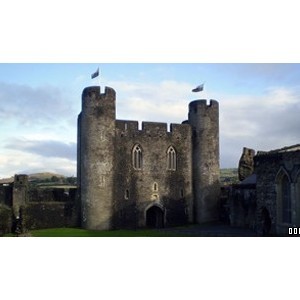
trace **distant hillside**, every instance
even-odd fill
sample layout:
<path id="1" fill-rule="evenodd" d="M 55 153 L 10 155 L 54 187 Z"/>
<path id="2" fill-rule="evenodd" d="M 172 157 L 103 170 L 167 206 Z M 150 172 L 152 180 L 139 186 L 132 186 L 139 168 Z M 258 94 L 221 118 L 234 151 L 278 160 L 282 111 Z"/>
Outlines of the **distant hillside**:
<path id="1" fill-rule="evenodd" d="M 30 185 L 35 186 L 42 187 L 46 187 L 71 186 L 76 186 L 76 177 L 67 177 L 63 175 L 55 173 L 47 172 L 44 172 L 40 173 L 28 174 Z M 9 177 L 11 178 L 6 178 L 0 179 L 0 184 L 9 183 L 13 183 L 14 179 L 14 177 Z"/>
<path id="2" fill-rule="evenodd" d="M 11 178 L 4 178 L 0 179 L 0 184 L 8 184 L 13 182 L 14 181 L 14 177 L 9 177 Z"/>
<path id="3" fill-rule="evenodd" d="M 237 183 L 239 182 L 238 175 L 238 169 L 236 168 L 227 168 L 225 169 L 220 169 L 220 181 L 222 185 L 228 185 L 232 184 Z"/>
<path id="4" fill-rule="evenodd" d="M 46 172 L 42 173 L 29 174 L 29 178 L 30 184 L 34 186 L 41 187 L 65 187 L 69 186 L 76 187 L 77 182 L 76 177 L 67 177 L 63 175 L 54 173 Z"/>
<path id="5" fill-rule="evenodd" d="M 65 178 L 65 176 L 64 175 L 48 172 L 42 172 L 44 173 L 39 173 L 29 174 L 29 180 L 40 180 L 51 179 L 53 177 L 61 178 Z"/>

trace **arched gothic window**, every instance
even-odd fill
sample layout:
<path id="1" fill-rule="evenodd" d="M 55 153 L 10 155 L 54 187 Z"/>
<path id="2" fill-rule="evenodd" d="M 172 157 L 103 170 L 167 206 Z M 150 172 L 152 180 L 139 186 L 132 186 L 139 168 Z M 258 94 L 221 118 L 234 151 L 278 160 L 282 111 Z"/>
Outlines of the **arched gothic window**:
<path id="1" fill-rule="evenodd" d="M 171 146 L 170 146 L 167 151 L 167 169 L 170 170 L 175 171 L 177 167 L 177 160 L 176 153 L 175 149 Z"/>
<path id="2" fill-rule="evenodd" d="M 135 145 L 132 152 L 132 160 L 134 169 L 138 170 L 142 169 L 142 150 L 140 146 L 141 145 Z"/>
<path id="3" fill-rule="evenodd" d="M 277 222 L 291 224 L 292 222 L 292 206 L 291 185 L 291 181 L 285 169 L 281 168 L 278 173 L 277 172 L 275 183 L 276 181 L 277 201 Z"/>
<path id="4" fill-rule="evenodd" d="M 281 182 L 282 194 L 281 193 L 282 199 L 282 221 L 285 223 L 291 223 L 291 211 L 292 213 L 291 206 L 291 189 L 289 180 L 287 176 L 285 175 L 284 175 Z"/>

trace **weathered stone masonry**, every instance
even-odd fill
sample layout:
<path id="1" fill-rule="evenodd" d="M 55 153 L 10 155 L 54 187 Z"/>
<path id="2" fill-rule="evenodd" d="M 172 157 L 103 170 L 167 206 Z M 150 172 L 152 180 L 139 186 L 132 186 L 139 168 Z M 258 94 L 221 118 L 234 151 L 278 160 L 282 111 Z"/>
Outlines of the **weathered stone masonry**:
<path id="1" fill-rule="evenodd" d="M 258 151 L 253 160 L 253 174 L 246 178 L 239 184 L 233 185 L 230 189 L 230 217 L 231 225 L 236 226 L 245 226 L 254 229 L 258 235 L 269 235 L 290 236 L 294 229 L 299 235 L 300 229 L 300 144 L 269 151 Z M 249 150 L 254 154 L 254 150 L 244 148 L 241 160 L 243 160 L 245 152 L 250 153 Z"/>
<path id="2" fill-rule="evenodd" d="M 100 230 L 118 228 L 132 228 L 148 226 L 159 227 L 196 222 L 200 223 L 217 219 L 219 192 L 219 132 L 218 103 L 212 99 L 208 106 L 206 100 L 199 100 L 191 102 L 189 108 L 189 119 L 181 124 L 171 124 L 169 132 L 166 123 L 142 122 L 142 130 L 138 130 L 138 121 L 116 120 L 115 107 L 116 95 L 114 89 L 106 87 L 104 94 L 100 92 L 99 86 L 85 88 L 82 95 L 82 111 L 78 118 L 78 187 L 81 200 L 81 221 L 84 228 Z"/>
<path id="3" fill-rule="evenodd" d="M 4 185 L 0 185 L 0 236 L 7 233 L 16 231 L 16 227 L 18 224 L 20 230 L 25 231 L 35 229 L 65 227 L 76 227 L 80 225 L 78 217 L 78 207 L 76 203 L 77 188 L 66 189 L 62 188 L 44 188 L 30 187 L 28 180 L 28 176 L 24 174 L 16 174 L 12 183 Z"/>
<path id="4" fill-rule="evenodd" d="M 256 193 L 257 191 L 257 225 L 263 228 L 268 221 L 268 226 L 271 233 L 281 235 L 288 235 L 288 228 L 295 227 L 300 228 L 300 145 L 292 146 L 267 152 L 258 152 L 254 159 L 255 163 L 255 172 L 257 176 Z"/>

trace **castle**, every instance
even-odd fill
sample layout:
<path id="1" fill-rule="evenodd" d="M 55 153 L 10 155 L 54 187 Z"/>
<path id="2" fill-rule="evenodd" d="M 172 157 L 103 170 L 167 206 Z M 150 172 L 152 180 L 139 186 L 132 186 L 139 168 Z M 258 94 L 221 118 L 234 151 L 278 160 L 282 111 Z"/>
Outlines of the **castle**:
<path id="1" fill-rule="evenodd" d="M 239 175 L 240 183 L 221 187 L 219 181 L 219 106 L 217 101 L 196 100 L 189 103 L 188 119 L 180 124 L 171 124 L 169 131 L 167 123 L 143 122 L 140 130 L 137 121 L 123 120 L 116 120 L 116 92 L 107 86 L 102 94 L 99 86 L 84 88 L 82 95 L 82 110 L 78 117 L 77 188 L 40 188 L 29 185 L 28 175 L 16 174 L 12 182 L 0 184 L 0 235 L 11 232 L 16 232 L 16 227 L 24 231 L 40 228 L 81 227 L 88 229 L 102 230 L 149 227 L 156 228 L 220 220 L 235 227 L 248 227 L 259 235 L 276 235 L 289 236 L 295 233 L 300 235 L 300 144 L 266 152 L 259 151 L 256 155 L 253 149 L 244 148 L 239 164 Z"/>
<path id="2" fill-rule="evenodd" d="M 195 100 L 189 104 L 188 120 L 178 124 L 171 124 L 169 132 L 166 123 L 148 122 L 142 122 L 142 129 L 138 130 L 138 121 L 116 120 L 116 91 L 106 86 L 103 94 L 99 86 L 92 86 L 84 89 L 82 95 L 82 110 L 78 117 L 78 159 L 77 167 L 78 189 L 81 206 L 81 226 L 87 229 L 106 230 L 118 228 L 160 227 L 194 223 L 202 223 L 218 219 L 218 206 L 220 186 L 219 179 L 219 105 L 217 101 Z"/>

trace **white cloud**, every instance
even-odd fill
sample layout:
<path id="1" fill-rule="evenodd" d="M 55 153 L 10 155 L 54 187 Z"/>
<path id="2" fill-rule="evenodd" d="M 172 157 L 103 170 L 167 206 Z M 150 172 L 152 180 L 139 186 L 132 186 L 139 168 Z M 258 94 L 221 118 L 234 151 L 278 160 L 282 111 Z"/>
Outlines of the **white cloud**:
<path id="1" fill-rule="evenodd" d="M 278 148 L 296 143 L 299 143 L 300 137 L 298 130 L 300 127 L 300 103 L 297 90 L 281 86 L 277 87 L 268 87 L 261 95 L 225 94 L 210 92 L 220 104 L 220 129 L 221 167 L 236 167 L 243 147 L 251 147 L 257 150 L 269 150 Z M 206 92 L 192 95 L 190 91 L 194 87 L 187 83 L 172 81 L 164 81 L 159 84 L 132 83 L 128 84 L 125 82 L 114 82 L 110 85 L 115 87 L 118 92 L 117 99 L 117 107 L 118 111 L 117 118 L 144 121 L 152 121 L 180 123 L 188 117 L 188 103 L 196 97 L 207 98 L 208 94 Z"/>
<path id="2" fill-rule="evenodd" d="M 180 123 L 187 118 L 189 100 L 187 98 L 191 95 L 190 91 L 194 87 L 189 84 L 175 81 L 163 81 L 158 84 L 132 83 L 120 82 L 114 81 L 109 84 L 117 90 L 117 119 L 126 119 L 142 121 L 152 121 Z"/>
<path id="3" fill-rule="evenodd" d="M 76 148 L 77 114 L 74 109 L 72 102 L 68 94 L 57 88 L 48 86 L 33 88 L 29 86 L 0 83 L 0 94 L 1 108 L 0 112 L 1 132 L 0 141 L 1 143 L 0 176 L 11 176 L 16 173 L 33 170 L 44 170 L 48 171 L 56 169 L 68 174 L 76 175 Z"/>
<path id="4" fill-rule="evenodd" d="M 19 174 L 23 173 L 28 174 L 39 172 L 52 172 L 56 173 L 63 174 L 70 176 L 76 175 L 76 161 L 70 160 L 65 158 L 51 157 L 42 157 L 33 153 L 29 153 L 21 151 L 15 150 L 11 150 L 4 153 L 1 150 L 0 159 L 0 163 L 1 167 L 0 172 L 0 178 L 9 177 L 15 174 Z"/>
<path id="5" fill-rule="evenodd" d="M 74 112 L 74 108 L 71 102 L 61 89 L 51 86 L 45 86 L 34 88 L 29 86 L 3 83 L 0 82 L 0 99 L 1 103 L 0 120 L 10 121 L 26 127 L 39 126 L 46 123 L 61 121 L 65 119 L 69 119 Z"/>
<path id="6" fill-rule="evenodd" d="M 23 139 L 11 138 L 4 146 L 4 148 L 9 149 L 16 149 L 19 151 L 23 151 L 38 155 L 42 157 L 46 157 L 47 159 L 51 157 L 62 158 L 66 158 L 72 161 L 76 161 L 76 147 L 77 147 L 76 143 L 66 143 L 62 141 L 52 140 L 30 140 L 22 138 Z"/>
<path id="7" fill-rule="evenodd" d="M 300 139 L 300 135 L 299 131 L 300 125 L 300 121 L 299 117 L 300 111 L 300 99 L 292 89 L 281 88 L 273 88 L 266 90 L 266 93 L 260 96 L 250 96 L 224 95 L 220 95 L 220 129 L 222 144 L 221 157 L 225 152 L 229 161 L 223 160 L 223 165 L 230 166 L 234 161 L 237 166 L 239 157 L 244 146 L 252 148 L 256 150 L 270 150 L 293 144 L 299 143 Z M 229 152 L 232 152 L 231 158 L 229 159 Z"/>
<path id="8" fill-rule="evenodd" d="M 112 81 L 107 84 L 115 89 L 117 93 L 116 105 L 117 109 L 117 119 L 164 122 L 169 123 L 180 123 L 188 118 L 188 106 L 189 102 L 198 98 L 211 98 L 210 95 L 220 103 L 220 133 L 221 167 L 236 167 L 243 147 L 249 147 L 258 150 L 267 150 L 279 148 L 288 145 L 299 143 L 300 137 L 299 131 L 300 125 L 300 103 L 297 90 L 281 86 L 277 87 L 273 86 L 267 88 L 261 95 L 229 94 L 206 91 L 196 94 L 190 92 L 195 87 L 188 83 L 166 80 L 156 84 L 141 82 Z M 22 105 L 23 111 L 7 102 L 1 109 L 0 114 L 7 116 L 11 113 L 12 120 L 18 121 L 13 132 L 7 132 L 2 135 L 1 176 L 11 176 L 15 172 L 26 170 L 37 169 L 49 171 L 54 170 L 60 170 L 70 175 L 76 174 L 76 149 L 77 113 L 70 107 L 70 101 L 62 102 L 62 94 L 54 88 L 52 96 L 36 90 L 25 89 L 27 96 L 25 98 L 27 105 Z M 10 148 L 7 152 L 3 147 L 7 142 L 10 137 Z M 23 126 L 21 120 L 28 121 L 31 126 Z M 35 123 L 37 117 L 40 124 Z M 29 93 L 34 99 L 29 98 Z M 15 151 L 16 147 L 20 151 Z M 21 90 L 15 96 L 20 94 Z"/>
<path id="9" fill-rule="evenodd" d="M 230 94 L 216 93 L 213 91 L 208 92 L 220 103 L 220 135 L 221 167 L 236 167 L 238 163 L 243 147 L 249 147 L 258 150 L 269 150 L 278 148 L 296 143 L 299 143 L 300 137 L 298 130 L 300 127 L 300 106 L 297 87 L 293 89 L 281 86 L 278 87 L 270 86 L 260 95 Z M 188 117 L 188 103 L 196 98 L 208 98 L 208 93 L 192 94 L 190 92 L 193 87 L 188 83 L 172 81 L 163 81 L 157 85 L 141 83 L 132 83 L 128 84 L 124 82 L 114 82 L 110 85 L 115 87 L 117 91 L 117 109 L 121 112 L 117 114 L 117 118 L 144 121 L 151 121 L 180 123 Z"/>

